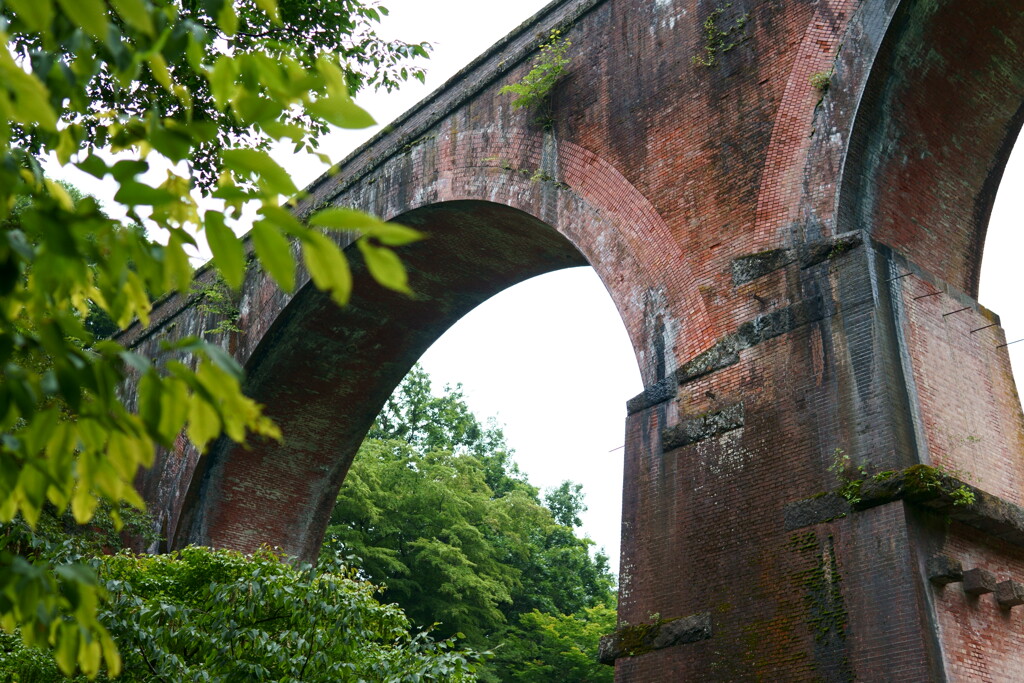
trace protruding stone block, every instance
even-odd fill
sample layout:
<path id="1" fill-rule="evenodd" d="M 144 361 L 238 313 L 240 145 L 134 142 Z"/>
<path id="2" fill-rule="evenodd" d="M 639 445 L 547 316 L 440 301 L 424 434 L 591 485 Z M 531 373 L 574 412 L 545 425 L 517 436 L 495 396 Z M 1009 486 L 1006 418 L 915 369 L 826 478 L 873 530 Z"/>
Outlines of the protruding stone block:
<path id="1" fill-rule="evenodd" d="M 976 568 L 965 571 L 963 575 L 963 586 L 965 593 L 977 596 L 982 594 L 995 592 L 997 584 L 996 577 L 990 572 L 981 568 Z"/>
<path id="2" fill-rule="evenodd" d="M 733 285 L 738 286 L 750 282 L 783 267 L 796 260 L 787 249 L 774 249 L 744 256 L 735 259 L 731 262 Z"/>
<path id="3" fill-rule="evenodd" d="M 621 627 L 613 634 L 604 636 L 600 639 L 598 658 L 601 663 L 611 665 L 619 658 L 636 656 L 657 650 L 708 639 L 712 637 L 712 625 L 710 613 L 702 613 L 687 617 Z"/>
<path id="4" fill-rule="evenodd" d="M 1001 607 L 1008 608 L 1024 604 L 1024 584 L 1013 580 L 1005 580 L 997 584 L 995 592 L 996 594 L 996 599 Z"/>
<path id="5" fill-rule="evenodd" d="M 672 428 L 663 431 L 663 448 L 665 452 L 705 440 L 739 428 L 744 425 L 744 405 L 740 403 L 728 407 L 716 412 L 711 412 L 684 420 Z"/>
<path id="6" fill-rule="evenodd" d="M 927 574 L 930 581 L 935 584 L 942 586 L 950 583 L 959 582 L 964 580 L 964 572 L 960 561 L 944 555 L 936 555 L 929 559 L 927 565 Z"/>

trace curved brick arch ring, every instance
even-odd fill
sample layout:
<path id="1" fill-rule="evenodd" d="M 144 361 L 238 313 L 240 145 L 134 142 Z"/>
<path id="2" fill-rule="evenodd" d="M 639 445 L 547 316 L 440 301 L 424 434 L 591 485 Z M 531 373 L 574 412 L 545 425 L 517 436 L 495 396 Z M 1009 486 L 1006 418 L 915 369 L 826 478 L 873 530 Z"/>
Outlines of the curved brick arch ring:
<path id="1" fill-rule="evenodd" d="M 553 135 L 506 129 L 499 134 L 484 131 L 450 132 L 411 147 L 404 155 L 393 159 L 368 181 L 329 199 L 334 202 L 363 207 L 378 215 L 392 217 L 429 203 L 466 199 L 491 201 L 520 209 L 545 221 L 568 238 L 597 271 L 616 304 L 636 349 L 645 383 L 657 380 L 648 369 L 655 362 L 642 356 L 651 339 L 640 314 L 653 306 L 648 300 L 670 298 L 685 301 L 686 320 L 672 326 L 673 334 L 662 342 L 675 346 L 679 356 L 689 357 L 703 350 L 722 331 L 714 329 L 698 291 L 692 259 L 687 259 L 674 234 L 648 199 L 619 171 L 599 155 L 573 143 L 554 140 Z M 409 188 L 394 180 L 397 176 L 415 187 L 411 199 Z"/>
<path id="2" fill-rule="evenodd" d="M 270 317 L 260 286 L 246 286 L 248 300 L 263 296 L 262 316 L 270 324 L 242 324 L 248 330 L 263 329 L 259 340 L 243 339 L 237 354 L 247 358 L 247 393 L 263 404 L 284 430 L 285 444 L 261 442 L 247 449 L 221 443 L 195 468 L 177 520 L 173 545 L 198 543 L 249 550 L 268 542 L 306 559 L 315 558 L 337 493 L 362 438 L 389 394 L 427 347 L 464 314 L 494 294 L 524 279 L 561 268 L 592 263 L 619 307 L 643 366 L 665 366 L 645 356 L 645 348 L 665 348 L 648 337 L 666 331 L 650 321 L 668 284 L 657 283 L 642 265 L 651 255 L 635 251 L 650 248 L 664 225 L 638 192 L 595 157 L 576 150 L 557 150 L 558 159 L 543 158 L 543 147 L 480 145 L 481 136 L 463 136 L 433 158 L 459 158 L 460 163 L 431 173 L 417 165 L 424 158 L 415 151 L 384 166 L 382 172 L 340 197 L 341 203 L 366 207 L 426 232 L 430 237 L 402 253 L 416 296 L 415 300 L 384 290 L 371 281 L 353 254 L 356 283 L 352 303 L 341 310 L 308 283 Z M 410 169 L 414 176 L 430 181 L 403 194 L 394 187 Z M 457 152 L 470 143 L 482 153 L 475 156 Z M 402 196 L 413 198 L 403 211 Z"/>
<path id="3" fill-rule="evenodd" d="M 992 0 L 963 1 L 945 0 L 932 3 L 902 1 L 890 20 L 858 104 L 839 186 L 837 220 L 840 230 L 864 229 L 920 266 L 974 298 L 977 294 L 984 241 L 992 206 L 1007 160 L 1024 121 L 1024 19 L 1019 4 Z"/>

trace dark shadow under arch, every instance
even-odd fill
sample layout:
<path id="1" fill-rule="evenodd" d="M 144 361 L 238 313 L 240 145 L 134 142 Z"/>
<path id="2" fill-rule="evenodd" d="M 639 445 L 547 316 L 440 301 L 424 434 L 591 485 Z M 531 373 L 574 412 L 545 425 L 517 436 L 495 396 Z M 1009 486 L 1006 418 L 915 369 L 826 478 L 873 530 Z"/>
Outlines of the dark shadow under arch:
<path id="1" fill-rule="evenodd" d="M 547 224 L 517 209 L 484 201 L 469 200 L 440 203 L 418 208 L 393 219 L 428 233 L 428 239 L 404 249 L 401 254 L 417 297 L 410 298 L 381 288 L 369 278 L 359 257 L 350 251 L 356 283 L 351 304 L 340 309 L 310 284 L 297 293 L 265 336 L 247 365 L 246 393 L 265 406 L 287 437 L 283 444 L 260 442 L 244 448 L 221 442 L 202 460 L 187 496 L 173 546 L 200 543 L 247 550 L 269 541 L 306 560 L 316 557 L 334 499 L 363 436 L 392 390 L 431 343 L 467 312 L 500 291 L 526 279 L 554 270 L 588 264 L 575 245 Z"/>

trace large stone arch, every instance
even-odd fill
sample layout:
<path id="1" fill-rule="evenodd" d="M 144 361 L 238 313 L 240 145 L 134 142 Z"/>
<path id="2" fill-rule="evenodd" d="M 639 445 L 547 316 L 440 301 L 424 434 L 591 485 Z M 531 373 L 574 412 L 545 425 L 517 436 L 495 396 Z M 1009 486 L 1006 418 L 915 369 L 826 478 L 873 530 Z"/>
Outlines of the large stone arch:
<path id="1" fill-rule="evenodd" d="M 196 463 L 171 526 L 171 546 L 199 543 L 250 550 L 269 542 L 308 560 L 316 555 L 337 492 L 360 441 L 388 395 L 426 348 L 461 316 L 497 292 L 527 278 L 561 268 L 589 264 L 595 268 L 620 311 L 648 383 L 665 377 L 668 335 L 681 331 L 665 327 L 665 302 L 676 295 L 650 268 L 651 250 L 667 227 L 647 201 L 610 165 L 575 145 L 559 145 L 551 134 L 513 132 L 496 144 L 480 133 L 464 133 L 431 142 L 438 150 L 411 150 L 382 166 L 377 174 L 332 200 L 362 207 L 424 231 L 429 239 L 401 250 L 416 296 L 412 299 L 383 289 L 368 279 L 354 250 L 349 248 L 356 281 L 352 303 L 341 310 L 306 280 L 291 298 L 276 299 L 258 274 L 244 286 L 242 328 L 235 352 L 246 363 L 246 393 L 265 406 L 286 435 L 285 444 L 262 443 L 240 448 L 223 441 Z M 451 161 L 435 171 L 423 170 L 424 157 Z M 395 189 L 409 177 L 430 179 L 424 183 Z M 701 321 L 698 308 L 690 324 Z"/>

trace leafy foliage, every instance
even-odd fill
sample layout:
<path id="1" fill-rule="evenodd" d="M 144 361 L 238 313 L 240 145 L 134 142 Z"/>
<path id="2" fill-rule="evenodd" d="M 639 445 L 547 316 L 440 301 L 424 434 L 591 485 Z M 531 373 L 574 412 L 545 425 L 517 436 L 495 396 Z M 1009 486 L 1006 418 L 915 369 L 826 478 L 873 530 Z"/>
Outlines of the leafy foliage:
<path id="1" fill-rule="evenodd" d="M 102 313 L 119 329 L 148 322 L 154 299 L 169 291 L 188 292 L 193 274 L 185 250 L 204 231 L 226 284 L 236 289 L 244 281 L 248 250 L 235 234 L 246 206 L 259 215 L 251 239 L 256 258 L 286 291 L 295 287 L 294 240 L 315 284 L 344 304 L 352 287 L 344 254 L 326 231 L 359 231 L 366 244 L 358 248 L 375 256 L 370 271 L 383 285 L 407 292 L 404 270 L 391 248 L 419 238 L 416 232 L 346 209 L 324 209 L 303 225 L 281 203 L 298 189 L 267 149 L 286 140 L 299 151 L 315 154 L 316 138 L 331 125 L 358 129 L 373 122 L 352 100 L 353 89 L 370 84 L 390 87 L 412 74 L 405 61 L 425 54 L 425 47 L 383 43 L 369 30 L 381 10 L 358 1 L 231 0 L 0 0 L 0 257 L 0 523 L 20 518 L 32 528 L 47 505 L 69 510 L 80 525 L 89 522 L 101 501 L 107 501 L 114 524 L 120 524 L 120 503 L 143 506 L 132 485 L 137 469 L 151 464 L 156 445 L 169 446 L 183 430 L 201 450 L 222 433 L 239 442 L 250 433 L 279 439 L 279 430 L 240 389 L 240 367 L 218 346 L 190 338 L 165 347 L 161 358 L 146 358 L 111 339 L 100 340 L 87 322 Z M 100 594 L 95 577 L 79 563 L 50 566 L 3 549 L 0 553 L 0 626 L 18 629 L 27 644 L 53 648 L 62 672 L 117 670 L 118 652 L 95 616 Z M 111 218 L 89 196 L 78 199 L 42 173 L 42 158 L 117 185 L 115 200 L 130 220 L 166 240 L 160 245 Z M 203 209 L 189 191 L 196 186 L 223 202 L 223 208 Z M 137 378 L 138 394 L 127 400 L 117 389 L 128 375 Z"/>
<path id="2" fill-rule="evenodd" d="M 336 561 L 325 562 L 319 569 L 293 566 L 268 549 L 249 557 L 230 551 L 191 547 L 173 555 L 139 556 L 126 553 L 100 558 L 97 571 L 110 598 L 100 614 L 123 653 L 124 671 L 117 680 L 179 682 L 204 680 L 221 681 L 351 681 L 470 680 L 479 655 L 455 648 L 452 641 L 436 641 L 425 633 L 410 635 L 408 621 L 396 606 L 380 604 L 374 597 L 377 588 L 356 578 L 353 571 Z M 57 679 L 57 667 L 7 639 L 8 654 L 0 661 L 0 674 L 18 672 L 21 681 Z"/>
<path id="3" fill-rule="evenodd" d="M 434 626 L 443 637 L 462 632 L 471 646 L 495 649 L 498 664 L 484 664 L 479 674 L 481 680 L 513 680 L 512 673 L 525 671 L 503 651 L 520 652 L 516 643 L 538 627 L 521 619 L 535 612 L 554 617 L 577 614 L 586 621 L 589 608 L 614 604 L 613 581 L 603 554 L 590 557 L 591 540 L 575 536 L 583 506 L 581 486 L 568 482 L 547 493 L 546 505 L 511 460 L 512 454 L 497 426 L 483 427 L 466 407 L 460 388 L 447 388 L 441 397 L 432 396 L 429 377 L 416 367 L 392 396 L 357 455 L 333 511 L 325 547 L 354 555 L 362 575 L 384 586 L 384 599 L 401 605 L 415 625 Z M 596 653 L 596 636 L 591 648 Z"/>
<path id="4" fill-rule="evenodd" d="M 551 31 L 548 41 L 539 46 L 539 55 L 531 69 L 519 82 L 504 86 L 501 90 L 502 94 L 509 93 L 515 96 L 511 103 L 517 108 L 532 108 L 545 103 L 556 82 L 560 79 L 571 60 L 566 56 L 571 43 L 561 35 L 558 29 Z"/>
<path id="5" fill-rule="evenodd" d="M 614 668 L 598 662 L 598 645 L 602 636 L 612 633 L 616 629 L 617 616 L 615 608 L 602 603 L 569 615 L 543 613 L 537 610 L 523 614 L 493 661 L 488 664 L 489 670 L 497 672 L 498 679 L 512 683 L 610 683 L 614 678 Z"/>
<path id="6" fill-rule="evenodd" d="M 710 12 L 703 24 L 704 45 L 701 52 L 692 56 L 690 61 L 695 65 L 714 68 L 719 62 L 719 55 L 730 52 L 747 40 L 749 36 L 746 27 L 750 17 L 750 13 L 745 13 L 734 18 L 733 22 L 726 28 L 720 28 L 719 21 L 725 12 L 732 7 L 732 2 L 727 2 Z"/>
<path id="7" fill-rule="evenodd" d="M 81 94 L 90 107 L 63 113 L 64 120 L 82 127 L 83 141 L 92 148 L 119 143 L 108 135 L 107 112 L 118 111 L 121 115 L 143 121 L 155 115 L 206 129 L 192 153 L 193 178 L 201 188 L 213 190 L 222 169 L 221 150 L 235 148 L 264 150 L 279 137 L 275 127 L 297 135 L 291 139 L 299 149 L 316 149 L 318 136 L 328 131 L 327 122 L 347 127 L 344 116 L 364 117 L 358 110 L 337 111 L 314 101 L 306 107 L 290 108 L 271 99 L 252 98 L 225 109 L 223 87 L 231 76 L 220 57 L 253 53 L 267 74 L 282 71 L 277 65 L 314 65 L 321 57 L 337 63 L 350 94 L 368 86 L 391 90 L 410 77 L 423 81 L 424 72 L 410 60 L 428 56 L 429 45 L 381 40 L 373 27 L 387 9 L 355 0 L 281 0 L 277 3 L 252 0 L 174 0 L 154 4 L 173 8 L 172 13 L 152 13 L 144 2 L 127 0 L 111 3 L 116 10 L 108 23 L 90 14 L 90 6 L 100 8 L 99 3 L 83 3 L 82 10 L 67 12 L 74 3 L 43 0 L 35 13 L 26 11 L 28 2 L 8 0 L 8 15 L 16 27 L 20 18 L 28 26 L 39 26 L 42 19 L 62 8 L 69 20 L 87 19 L 97 40 L 95 57 L 108 64 L 91 66 L 94 71 Z M 39 52 L 60 63 L 72 64 L 79 57 L 80 39 L 50 41 L 35 31 L 15 32 L 9 38 L 17 56 L 40 63 Z M 177 128 L 161 133 L 152 141 L 160 152 L 187 150 L 190 131 Z M 195 37 L 218 45 L 217 51 L 195 50 Z M 19 142 L 32 149 L 36 141 L 32 130 L 25 130 Z M 202 69 L 216 69 L 217 81 L 203 76 Z M 127 74 L 120 68 L 130 63 L 135 71 Z M 132 88 L 123 87 L 130 76 Z"/>
<path id="8" fill-rule="evenodd" d="M 210 334 L 237 333 L 242 331 L 238 325 L 240 317 L 236 294 L 226 284 L 218 272 L 210 282 L 194 282 L 190 294 L 196 297 L 194 306 L 197 311 L 213 318 L 218 323 L 213 327 L 204 331 L 204 334 Z"/>

